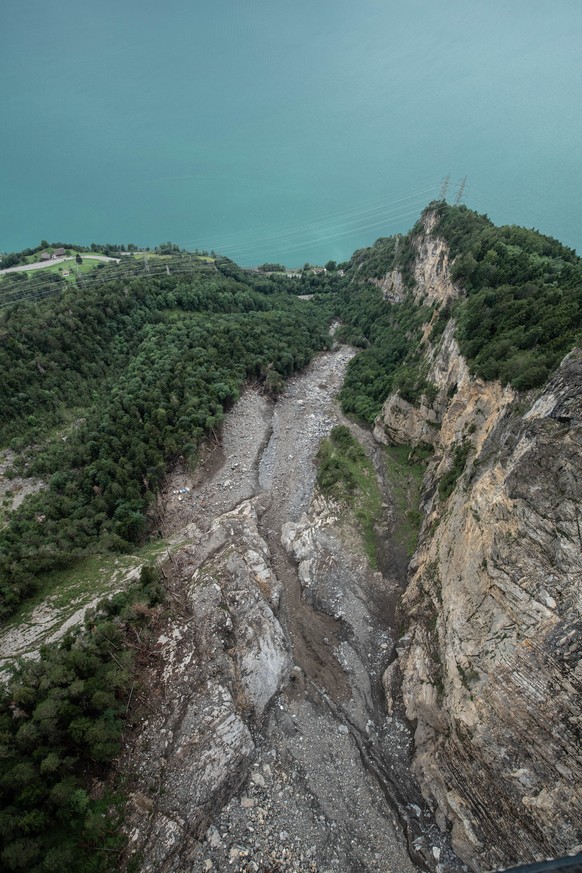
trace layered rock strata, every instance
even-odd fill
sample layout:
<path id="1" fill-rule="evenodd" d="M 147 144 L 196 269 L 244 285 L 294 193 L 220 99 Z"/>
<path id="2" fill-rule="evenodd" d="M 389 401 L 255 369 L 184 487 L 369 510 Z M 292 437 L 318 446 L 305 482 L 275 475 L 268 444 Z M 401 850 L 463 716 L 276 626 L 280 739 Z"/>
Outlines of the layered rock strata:
<path id="1" fill-rule="evenodd" d="M 390 669 L 387 679 L 399 669 L 408 718 L 416 722 L 414 767 L 426 795 L 435 801 L 442 827 L 452 827 L 453 843 L 459 855 L 477 871 L 567 853 L 582 841 L 582 762 L 579 746 L 581 669 L 580 665 L 582 558 L 582 352 L 571 352 L 539 398 L 516 397 L 511 388 L 473 378 L 457 347 L 452 320 L 436 348 L 425 343 L 428 378 L 437 388 L 436 400 L 412 406 L 396 395 L 387 400 L 374 432 L 381 442 L 432 445 L 435 451 L 424 481 L 424 522 L 419 546 L 411 564 L 404 607 L 408 615 L 408 631 L 398 644 L 398 661 Z M 451 294 L 445 243 L 426 239 L 417 245 L 423 264 L 417 268 L 417 296 L 445 302 Z M 456 463 L 460 474 L 449 495 L 437 486 Z"/>

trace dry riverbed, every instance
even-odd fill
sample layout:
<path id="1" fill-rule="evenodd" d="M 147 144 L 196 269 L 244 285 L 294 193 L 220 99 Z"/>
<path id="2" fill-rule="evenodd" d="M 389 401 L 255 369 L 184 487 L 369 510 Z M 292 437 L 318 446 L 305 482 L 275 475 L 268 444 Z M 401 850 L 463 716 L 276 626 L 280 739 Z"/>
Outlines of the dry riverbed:
<path id="1" fill-rule="evenodd" d="M 130 844 L 144 871 L 316 871 L 320 873 L 404 873 L 427 868 L 442 873 L 462 868 L 437 828 L 410 772 L 411 735 L 395 697 L 388 714 L 380 682 L 396 645 L 393 617 L 403 578 L 388 544 L 382 573 L 370 569 L 359 533 L 345 510 L 314 496 L 315 458 L 320 441 L 342 417 L 334 401 L 354 350 L 343 346 L 319 356 L 302 374 L 293 378 L 276 404 L 249 388 L 226 418 L 221 444 L 211 448 L 195 473 L 179 467 L 168 481 L 158 508 L 160 532 L 177 546 L 168 570 L 184 612 L 160 639 L 168 654 L 151 675 L 152 696 L 141 726 L 128 743 L 126 766 L 134 789 L 128 825 Z M 354 428 L 368 450 L 375 451 L 368 434 Z"/>

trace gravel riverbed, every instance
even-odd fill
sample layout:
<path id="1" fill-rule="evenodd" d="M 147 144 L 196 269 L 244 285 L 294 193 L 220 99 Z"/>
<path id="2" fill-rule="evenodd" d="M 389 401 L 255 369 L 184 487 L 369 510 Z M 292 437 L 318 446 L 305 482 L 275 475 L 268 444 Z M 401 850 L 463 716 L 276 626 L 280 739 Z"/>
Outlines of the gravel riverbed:
<path id="1" fill-rule="evenodd" d="M 268 548 L 270 568 L 282 586 L 279 614 L 294 666 L 253 735 L 256 747 L 252 767 L 243 785 L 214 816 L 203 839 L 192 846 L 187 865 L 167 869 L 233 871 L 315 871 L 319 873 L 404 873 L 426 868 L 440 873 L 462 869 L 422 798 L 410 769 L 412 734 L 396 704 L 388 715 L 380 681 L 396 641 L 391 623 L 402 583 L 402 568 L 395 565 L 382 573 L 370 569 L 354 528 L 313 499 L 318 445 L 336 423 L 346 423 L 335 402 L 354 349 L 340 347 L 317 357 L 305 371 L 291 380 L 276 404 L 249 387 L 225 420 L 222 442 L 194 475 L 179 469 L 167 483 L 163 532 L 181 538 L 185 531 L 207 531 L 217 517 L 254 498 L 260 532 Z M 373 441 L 368 433 L 350 425 L 369 453 L 374 454 Z"/>

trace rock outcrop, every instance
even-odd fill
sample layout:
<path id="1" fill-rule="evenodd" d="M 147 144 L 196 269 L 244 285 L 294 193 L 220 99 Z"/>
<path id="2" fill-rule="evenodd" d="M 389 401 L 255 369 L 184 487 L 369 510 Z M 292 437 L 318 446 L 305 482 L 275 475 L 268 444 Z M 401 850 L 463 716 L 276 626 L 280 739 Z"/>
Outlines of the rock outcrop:
<path id="1" fill-rule="evenodd" d="M 582 841 L 582 762 L 579 745 L 581 668 L 580 663 L 582 559 L 582 352 L 571 352 L 538 399 L 516 396 L 511 388 L 473 378 L 457 347 L 452 320 L 436 346 L 424 343 L 429 379 L 437 389 L 436 399 L 414 408 L 396 395 L 388 399 L 374 431 L 380 441 L 432 445 L 435 451 L 424 481 L 425 518 L 404 599 L 409 629 L 397 647 L 407 717 L 416 723 L 414 768 L 427 796 L 435 800 L 442 827 L 452 827 L 454 849 L 477 871 L 566 853 Z M 445 302 L 451 295 L 445 243 L 429 238 L 418 242 L 417 296 Z M 449 473 L 449 488 L 437 487 Z"/>
<path id="2" fill-rule="evenodd" d="M 437 219 L 435 212 L 427 211 L 422 218 L 424 233 L 415 240 L 416 257 L 414 269 L 414 275 L 417 299 L 424 304 L 443 304 L 457 297 L 461 292 L 451 281 L 449 268 L 450 264 L 449 248 L 445 240 L 433 234 Z"/>
<path id="3" fill-rule="evenodd" d="M 372 284 L 376 285 L 382 293 L 384 300 L 390 303 L 399 303 L 403 301 L 406 293 L 406 287 L 401 272 L 396 269 L 388 273 L 382 280 L 372 279 L 370 280 Z"/>
<path id="4" fill-rule="evenodd" d="M 213 818 L 248 775 L 255 751 L 253 731 L 260 723 L 269 702 L 292 667 L 286 640 L 275 614 L 280 592 L 278 583 L 269 566 L 267 545 L 257 531 L 257 518 L 252 503 L 247 501 L 235 510 L 220 517 L 206 534 L 201 534 L 174 556 L 175 578 L 183 583 L 187 607 L 181 620 L 173 620 L 171 634 L 158 640 L 165 654 L 151 695 L 159 699 L 135 740 L 133 755 L 146 779 L 143 785 L 139 782 L 133 795 L 129 835 L 132 850 L 146 859 L 141 870 L 170 871 L 185 869 L 188 855 Z"/>

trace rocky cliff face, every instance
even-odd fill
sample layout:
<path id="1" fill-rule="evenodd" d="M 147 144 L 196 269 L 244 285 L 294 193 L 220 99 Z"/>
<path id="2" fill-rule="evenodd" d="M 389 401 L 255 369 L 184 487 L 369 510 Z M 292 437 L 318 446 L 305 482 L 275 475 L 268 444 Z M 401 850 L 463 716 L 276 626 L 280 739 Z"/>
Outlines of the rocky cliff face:
<path id="1" fill-rule="evenodd" d="M 416 722 L 414 767 L 426 794 L 436 802 L 442 826 L 452 826 L 453 843 L 459 855 L 477 871 L 568 852 L 582 841 L 582 764 L 579 749 L 581 667 L 579 662 L 582 567 L 582 419 L 582 352 L 571 353 L 538 399 L 518 398 L 510 388 L 472 378 L 457 346 L 451 320 L 436 348 L 425 342 L 428 377 L 438 390 L 435 401 L 414 407 L 396 395 L 388 399 L 374 431 L 383 442 L 433 445 L 435 451 L 424 482 L 425 519 L 404 600 L 409 629 L 398 645 L 398 667 L 401 672 L 407 716 Z M 444 302 L 460 292 L 449 282 L 446 243 L 426 236 L 417 244 L 417 297 Z M 449 488 L 437 487 L 448 473 Z"/>

